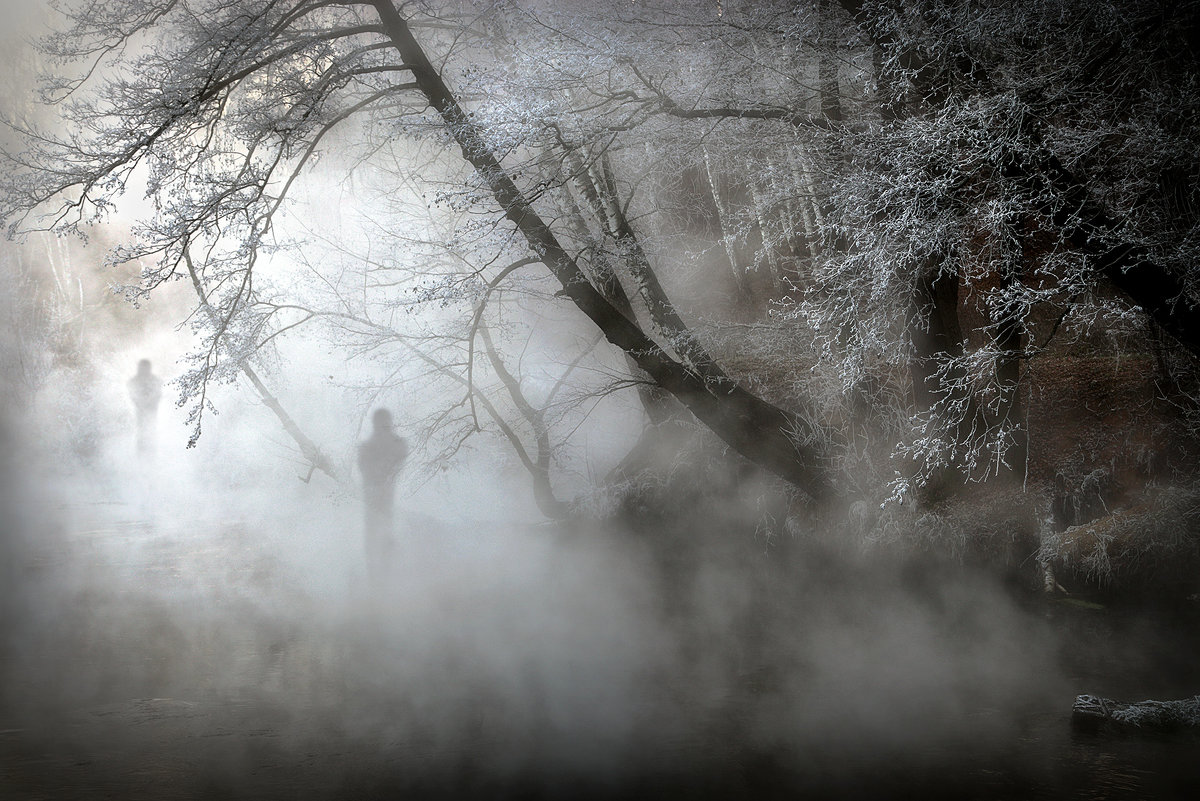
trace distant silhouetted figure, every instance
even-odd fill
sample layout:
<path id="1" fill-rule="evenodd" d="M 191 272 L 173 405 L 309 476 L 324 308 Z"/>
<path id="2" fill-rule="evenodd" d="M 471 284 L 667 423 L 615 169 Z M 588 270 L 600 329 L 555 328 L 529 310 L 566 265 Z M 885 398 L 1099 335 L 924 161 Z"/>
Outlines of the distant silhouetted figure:
<path id="1" fill-rule="evenodd" d="M 391 571 L 395 546 L 393 530 L 394 485 L 396 477 L 407 455 L 407 442 L 393 431 L 391 412 L 382 408 L 375 411 L 372 418 L 374 429 L 371 436 L 358 446 L 358 465 L 363 478 L 365 517 L 365 544 L 368 569 L 373 583 L 379 586 Z"/>
<path id="2" fill-rule="evenodd" d="M 162 394 L 160 379 L 152 371 L 149 359 L 141 359 L 138 364 L 138 373 L 128 381 L 129 392 L 135 408 L 137 432 L 137 451 L 140 457 L 152 455 L 155 449 L 156 419 L 158 405 Z"/>

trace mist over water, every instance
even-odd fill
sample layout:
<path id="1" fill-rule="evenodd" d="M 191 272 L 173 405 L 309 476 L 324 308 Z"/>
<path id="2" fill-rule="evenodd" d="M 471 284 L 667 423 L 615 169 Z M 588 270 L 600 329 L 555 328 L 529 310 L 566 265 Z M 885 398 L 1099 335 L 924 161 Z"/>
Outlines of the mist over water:
<path id="1" fill-rule="evenodd" d="M 703 509 L 674 524 L 672 552 L 615 523 L 557 524 L 455 515 L 452 492 L 440 510 L 403 497 L 396 515 L 401 548 L 389 587 L 372 589 L 366 572 L 358 498 L 256 467 L 253 451 L 189 461 L 192 452 L 160 453 L 150 474 L 130 456 L 133 433 L 111 438 L 107 475 L 91 475 L 40 451 L 31 431 L 10 432 L 7 449 L 2 743 L 6 793 L 138 798 L 339 797 L 784 797 L 801 790 L 875 798 L 905 789 L 1050 797 L 1079 771 L 1066 730 L 1070 698 L 1079 690 L 1079 654 L 1069 654 L 1072 623 L 1017 600 L 995 578 L 980 574 L 898 564 L 825 541 L 819 532 L 784 532 L 801 557 L 786 558 L 744 522 Z"/>

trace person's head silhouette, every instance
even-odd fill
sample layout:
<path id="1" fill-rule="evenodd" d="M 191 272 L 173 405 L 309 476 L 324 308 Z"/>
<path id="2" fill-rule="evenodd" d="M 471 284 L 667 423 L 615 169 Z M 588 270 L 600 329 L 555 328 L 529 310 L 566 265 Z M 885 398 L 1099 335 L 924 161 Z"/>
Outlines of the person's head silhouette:
<path id="1" fill-rule="evenodd" d="M 391 431 L 393 422 L 392 414 L 387 408 L 378 408 L 373 414 L 372 418 L 375 431 L 383 432 Z"/>
<path id="2" fill-rule="evenodd" d="M 138 363 L 138 376 L 147 376 L 151 374 L 151 360 L 143 358 Z"/>

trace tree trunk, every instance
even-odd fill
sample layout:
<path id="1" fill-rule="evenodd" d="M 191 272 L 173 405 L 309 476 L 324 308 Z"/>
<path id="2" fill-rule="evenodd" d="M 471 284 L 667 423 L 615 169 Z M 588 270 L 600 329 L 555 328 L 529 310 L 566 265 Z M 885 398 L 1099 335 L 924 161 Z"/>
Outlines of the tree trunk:
<path id="1" fill-rule="evenodd" d="M 963 335 L 958 315 L 959 291 L 957 276 L 941 274 L 934 267 L 917 282 L 915 302 L 917 319 L 912 326 L 912 340 L 915 355 L 910 368 L 913 387 L 913 400 L 917 410 L 928 411 L 932 409 L 941 393 L 941 388 L 937 385 L 935 373 L 938 361 L 943 358 L 957 358 L 963 354 Z M 927 326 L 923 329 L 920 321 L 922 317 L 927 318 Z"/>
<path id="2" fill-rule="evenodd" d="M 708 149 L 704 147 L 703 158 L 708 186 L 712 195 L 717 214 L 718 227 L 738 295 L 741 299 L 747 296 L 747 292 L 735 248 L 735 234 L 727 220 L 728 214 L 720 192 L 720 185 L 716 174 L 713 169 Z"/>
<path id="3" fill-rule="evenodd" d="M 562 284 L 561 294 L 570 300 L 602 330 L 609 341 L 631 355 L 659 386 L 673 394 L 700 420 L 738 452 L 818 498 L 830 497 L 832 490 L 822 458 L 811 443 L 817 439 L 810 423 L 762 400 L 731 381 L 712 381 L 676 361 L 596 290 L 506 172 L 467 113 L 460 106 L 412 34 L 410 28 L 390 0 L 375 0 L 374 4 L 385 31 L 407 67 L 411 69 L 416 85 L 441 117 L 466 158 L 484 180 L 498 204 L 532 249 Z"/>
<path id="4" fill-rule="evenodd" d="M 1000 404 L 994 424 L 1015 423 L 1017 427 L 1013 444 L 1007 455 L 1011 472 L 1024 472 L 1028 456 L 1028 434 L 1020 420 L 1022 409 L 1020 385 L 1021 362 L 1024 352 L 1024 325 L 1019 309 L 1010 306 L 1001 310 L 994 324 L 993 342 L 1001 352 L 996 371 L 996 377 L 1001 393 Z M 1016 243 L 1014 252 L 1009 255 L 1002 279 L 1002 288 L 1006 289 L 1022 279 L 1027 258 L 1025 222 L 1023 218 L 1013 218 L 1008 227 Z"/>
<path id="5" fill-rule="evenodd" d="M 643 408 L 651 425 L 657 425 L 677 416 L 680 411 L 679 405 L 671 396 L 649 383 L 648 377 L 629 354 L 625 352 L 624 357 L 631 375 L 639 379 L 648 379 L 637 384 L 637 392 Z M 607 227 L 607 220 L 603 205 L 578 154 L 572 150 L 566 150 L 566 157 L 576 184 L 596 214 L 602 226 Z M 615 274 L 597 276 L 596 285 L 606 299 L 631 321 L 636 321 L 637 317 L 627 293 Z M 567 206 L 566 215 L 576 226 L 580 235 L 586 238 L 593 236 L 574 198 L 568 189 L 564 195 Z M 598 272 L 593 265 L 593 273 Z"/>

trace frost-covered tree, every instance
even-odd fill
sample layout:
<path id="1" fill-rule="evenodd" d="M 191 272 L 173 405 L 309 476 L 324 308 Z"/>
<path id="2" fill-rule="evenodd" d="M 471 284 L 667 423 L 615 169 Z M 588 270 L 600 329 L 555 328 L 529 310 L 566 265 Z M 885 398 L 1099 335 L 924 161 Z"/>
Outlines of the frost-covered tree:
<path id="1" fill-rule="evenodd" d="M 182 388 L 198 413 L 205 408 L 208 382 L 229 379 L 283 324 L 260 264 L 283 247 L 276 223 L 292 189 L 325 151 L 355 143 L 358 154 L 413 141 L 405 169 L 429 178 L 436 200 L 477 221 L 457 232 L 460 257 L 482 266 L 459 291 L 482 293 L 504 265 L 533 257 L 558 282 L 557 296 L 570 302 L 656 386 L 678 399 L 692 414 L 744 455 L 820 496 L 828 484 L 803 418 L 758 397 L 733 380 L 701 346 L 663 291 L 652 266 L 603 171 L 603 153 L 589 131 L 560 130 L 563 154 L 591 173 L 593 214 L 604 208 L 608 249 L 573 250 L 564 233 L 579 220 L 553 218 L 559 207 L 542 196 L 571 176 L 571 166 L 547 177 L 544 131 L 557 126 L 495 117 L 472 83 L 472 70 L 481 59 L 517 61 L 522 54 L 504 50 L 504 9 L 446 4 L 255 2 L 231 3 L 138 2 L 67 7 L 72 25 L 47 41 L 47 54 L 62 63 L 44 96 L 68 109 L 66 133 L 30 129 L 27 149 L 7 157 L 6 214 L 22 226 L 76 230 L 113 209 L 116 197 L 143 178 L 155 212 L 136 229 L 137 240 L 115 252 L 113 259 L 151 264 L 137 293 L 184 274 L 197 284 L 203 312 L 192 318 L 206 342 Z M 631 292 L 605 277 L 618 268 L 637 285 Z M 634 298 L 645 307 L 644 318 L 631 308 Z"/>
<path id="2" fill-rule="evenodd" d="M 520 101 L 488 103 L 497 117 L 519 119 L 531 86 L 544 101 L 521 130 L 548 126 L 575 154 L 603 151 L 580 194 L 593 201 L 614 174 L 648 251 L 663 232 L 691 231 L 693 249 L 716 242 L 706 266 L 725 261 L 731 272 L 728 296 L 754 295 L 807 327 L 775 361 L 809 362 L 827 381 L 807 381 L 800 392 L 822 400 L 825 413 L 871 403 L 874 417 L 894 422 L 885 438 L 899 439 L 903 491 L 957 475 L 981 479 L 1023 469 L 1027 450 L 1024 402 L 1032 362 L 1064 340 L 1104 332 L 1141 337 L 1146 318 L 1194 356 L 1197 350 L 1196 223 L 1196 57 L 1188 42 L 1197 20 L 1196 4 L 1080 3 L 1065 1 L 1021 4 L 727 3 L 707 6 L 677 3 L 522 9 L 516 17 L 538 22 L 521 44 L 547 57 L 550 69 L 510 61 L 480 82 Z M 622 240 L 599 208 L 586 241 L 595 247 Z"/>
<path id="3" fill-rule="evenodd" d="M 547 390 L 533 400 L 503 343 L 529 341 L 529 318 L 551 326 L 564 305 L 589 323 L 627 361 L 622 374 L 583 390 L 636 386 L 648 421 L 661 422 L 689 412 L 738 452 L 816 496 L 829 495 L 831 444 L 851 445 L 856 399 L 867 399 L 906 459 L 904 482 L 919 485 L 951 471 L 981 478 L 1020 464 L 1024 436 L 1019 405 L 1026 366 L 1055 337 L 1148 316 L 1191 352 L 1199 344 L 1195 311 L 1195 59 L 1185 36 L 1197 17 L 1194 4 L 1045 2 L 967 4 L 656 2 L 153 2 L 78 5 L 46 49 L 60 63 L 45 95 L 68 110 L 65 133 L 29 129 L 26 149 L 7 155 L 5 212 L 19 227 L 78 228 L 112 208 L 119 193 L 144 181 L 155 210 L 115 258 L 152 264 L 136 293 L 182 274 L 195 281 L 204 312 L 193 317 L 205 340 L 184 391 L 202 410 L 207 382 L 228 377 L 275 337 L 321 320 L 362 352 L 389 341 L 463 392 L 454 418 L 465 435 L 491 415 L 549 498 Z M 306 181 L 353 180 L 355 200 L 370 209 L 353 235 L 319 217 L 290 225 L 280 220 Z M 270 264 L 306 262 L 317 281 L 294 298 L 273 285 Z M 404 311 L 432 305 L 458 315 L 436 330 L 399 323 Z M 592 353 L 586 335 L 577 353 L 558 355 L 564 375 Z M 303 258 L 318 239 L 339 259 Z M 765 361 L 792 366 L 769 381 Z M 512 307 L 539 312 L 518 320 Z"/>
<path id="4" fill-rule="evenodd" d="M 832 191 L 833 230 L 847 246 L 821 262 L 817 281 L 846 300 L 852 322 L 849 330 L 820 299 L 800 306 L 847 365 L 864 363 L 863 354 L 911 361 L 914 397 L 925 424 L 908 449 L 919 461 L 918 483 L 947 465 L 977 476 L 1022 466 L 1025 433 L 1019 405 L 1027 366 L 1057 338 L 1099 327 L 1134 328 L 1143 313 L 1195 356 L 1200 352 L 1197 273 L 1197 193 L 1200 181 L 1196 126 L 1198 61 L 1190 39 L 1200 17 L 1197 4 L 1060 1 L 1014 4 L 923 3 L 893 7 L 843 2 L 845 30 L 871 52 L 878 108 L 849 125 L 839 140 L 847 161 Z M 977 334 L 960 317 L 973 310 Z"/>
<path id="5" fill-rule="evenodd" d="M 1196 4 L 1036 2 L 1032 3 L 888 3 L 724 4 L 721 19 L 707 25 L 695 21 L 659 35 L 692 55 L 692 62 L 639 67 L 628 83 L 631 95 L 669 118 L 713 125 L 690 137 L 712 183 L 724 241 L 758 239 L 754 257 L 729 250 L 747 268 L 756 258 L 781 269 L 783 313 L 810 325 L 821 367 L 839 387 L 842 405 L 853 406 L 857 395 L 879 400 L 878 382 L 907 389 L 881 396 L 900 400 L 910 420 L 899 447 L 907 462 L 899 490 L 955 475 L 982 478 L 1023 468 L 1026 432 L 1021 404 L 1031 361 L 1062 340 L 1100 331 L 1140 332 L 1147 318 L 1194 357 L 1197 353 L 1196 216 L 1200 160 L 1196 158 L 1197 58 L 1189 37 L 1200 17 Z M 704 52 L 720 52 L 720 66 L 707 65 Z"/>

